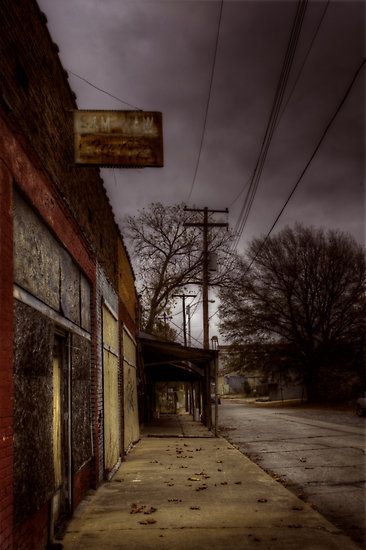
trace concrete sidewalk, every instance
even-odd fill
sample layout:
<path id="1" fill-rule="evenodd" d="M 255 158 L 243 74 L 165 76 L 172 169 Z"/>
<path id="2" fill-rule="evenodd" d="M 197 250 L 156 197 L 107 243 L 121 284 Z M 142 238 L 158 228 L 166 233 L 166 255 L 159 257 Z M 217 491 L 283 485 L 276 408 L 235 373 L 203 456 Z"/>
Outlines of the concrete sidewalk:
<path id="1" fill-rule="evenodd" d="M 287 549 L 306 550 L 353 550 L 360 548 L 309 506 L 297 498 L 222 438 L 214 438 L 204 427 L 187 416 L 163 418 L 159 429 L 158 422 L 144 431 L 145 435 L 129 454 L 112 480 L 105 484 L 80 505 L 67 529 L 63 542 L 64 549 L 92 550 L 117 549 L 240 549 L 283 550 Z"/>

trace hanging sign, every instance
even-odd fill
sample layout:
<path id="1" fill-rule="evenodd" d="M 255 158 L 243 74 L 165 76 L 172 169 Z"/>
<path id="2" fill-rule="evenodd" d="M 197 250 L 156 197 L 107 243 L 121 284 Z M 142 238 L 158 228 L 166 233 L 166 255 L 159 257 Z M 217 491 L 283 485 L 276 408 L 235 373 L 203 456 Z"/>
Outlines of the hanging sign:
<path id="1" fill-rule="evenodd" d="M 132 167 L 163 167 L 162 113 L 158 112 L 136 111 L 125 111 L 75 110 L 74 115 L 74 133 L 75 163 L 79 165 L 86 165 Z"/>

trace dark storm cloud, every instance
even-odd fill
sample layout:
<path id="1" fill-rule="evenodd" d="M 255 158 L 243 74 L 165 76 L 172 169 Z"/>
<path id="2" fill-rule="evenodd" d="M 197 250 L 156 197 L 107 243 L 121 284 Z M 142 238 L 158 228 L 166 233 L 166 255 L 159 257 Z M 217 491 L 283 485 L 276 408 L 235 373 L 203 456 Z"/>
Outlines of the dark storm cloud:
<path id="1" fill-rule="evenodd" d="M 197 159 L 208 92 L 220 5 L 218 1 L 152 0 L 107 0 L 40 0 L 40 6 L 48 15 L 50 32 L 60 47 L 62 61 L 67 68 L 133 105 L 149 110 L 162 110 L 164 118 L 165 167 L 160 169 L 102 171 L 117 220 L 154 200 L 168 204 L 187 200 Z M 192 204 L 217 208 L 229 206 L 251 175 L 257 158 L 272 104 L 296 8 L 296 2 L 224 1 L 215 71 L 206 131 L 198 173 L 191 199 Z M 300 78 L 275 132 L 241 246 L 251 237 L 268 230 L 313 150 L 324 128 L 339 102 L 364 54 L 363 3 L 331 1 Z M 297 191 L 287 208 L 278 227 L 296 221 L 348 230 L 359 240 L 363 239 L 363 75 L 361 75 Z M 309 2 L 287 90 L 288 95 L 325 7 L 326 2 Z M 77 94 L 79 108 L 127 108 L 70 75 L 70 83 Z M 235 224 L 244 195 L 231 208 L 230 221 Z"/>

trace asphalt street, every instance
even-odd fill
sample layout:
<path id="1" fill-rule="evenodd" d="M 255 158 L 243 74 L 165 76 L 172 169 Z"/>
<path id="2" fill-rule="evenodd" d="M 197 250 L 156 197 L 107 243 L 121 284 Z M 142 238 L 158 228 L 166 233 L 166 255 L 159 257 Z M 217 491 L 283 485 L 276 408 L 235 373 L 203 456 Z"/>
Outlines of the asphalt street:
<path id="1" fill-rule="evenodd" d="M 242 401 L 235 402 L 222 400 L 219 410 L 219 422 L 220 432 L 242 452 L 291 490 L 318 510 L 329 520 L 360 544 L 362 548 L 366 547 L 365 491 L 366 487 L 365 436 L 366 418 L 359 418 L 350 411 L 338 411 L 322 408 L 299 408 L 252 404 Z"/>

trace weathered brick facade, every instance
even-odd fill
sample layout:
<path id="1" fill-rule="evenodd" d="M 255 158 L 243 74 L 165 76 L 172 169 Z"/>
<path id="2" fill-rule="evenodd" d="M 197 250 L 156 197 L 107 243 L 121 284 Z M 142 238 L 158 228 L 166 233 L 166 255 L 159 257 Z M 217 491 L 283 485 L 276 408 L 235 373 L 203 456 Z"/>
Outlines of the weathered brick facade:
<path id="1" fill-rule="evenodd" d="M 34 0 L 0 0 L 1 33 L 0 40 L 0 322 L 1 329 L 0 350 L 0 550 L 15 548 L 40 549 L 48 545 L 50 534 L 50 501 L 57 464 L 53 464 L 52 441 L 48 439 L 50 431 L 42 425 L 36 431 L 32 423 L 36 417 L 52 423 L 52 402 L 55 398 L 55 350 L 61 341 L 63 348 L 60 358 L 62 385 L 60 392 L 61 408 L 71 407 L 65 418 L 69 418 L 69 455 L 59 461 L 70 486 L 64 487 L 72 512 L 89 488 L 98 486 L 104 475 L 103 418 L 105 404 L 102 391 L 103 357 L 101 350 L 101 308 L 103 300 L 108 301 L 132 334 L 136 333 L 136 295 L 133 272 L 98 170 L 73 166 L 72 110 L 76 108 L 75 99 L 47 28 L 46 19 Z M 119 421 L 122 434 L 122 375 L 119 366 L 118 377 L 120 406 Z M 38 398 L 35 410 L 28 414 L 29 400 Z M 32 445 L 27 445 L 26 430 L 32 435 Z M 42 336 L 37 341 L 35 330 Z M 23 475 L 28 467 L 31 475 Z"/>

